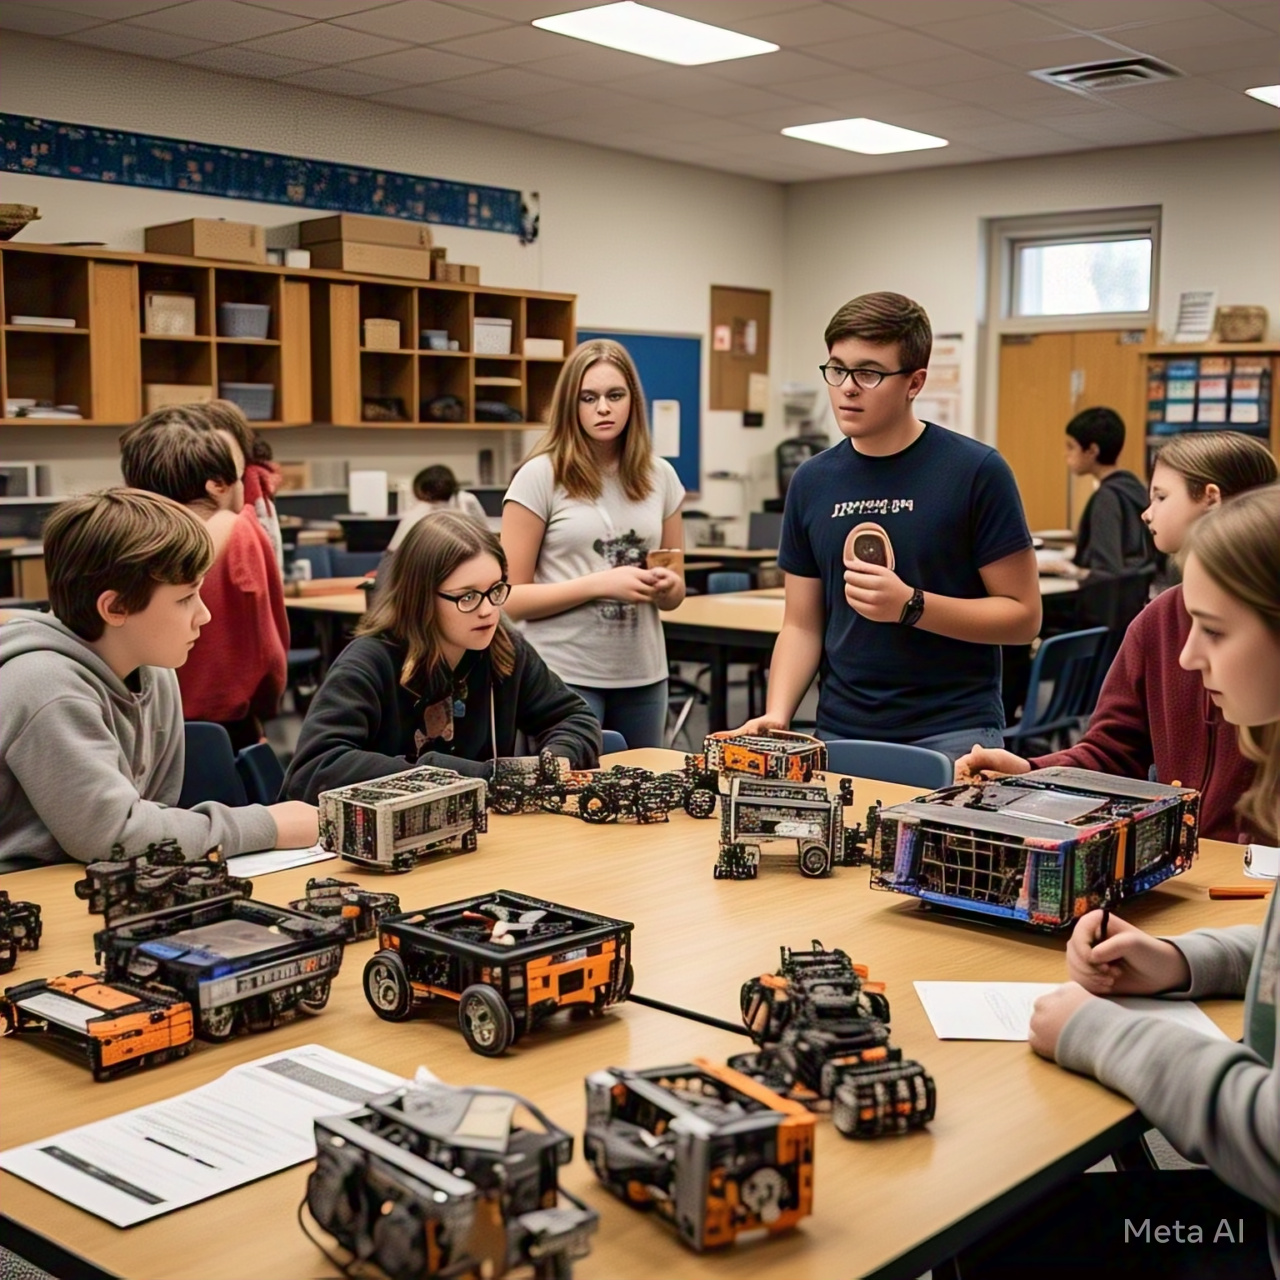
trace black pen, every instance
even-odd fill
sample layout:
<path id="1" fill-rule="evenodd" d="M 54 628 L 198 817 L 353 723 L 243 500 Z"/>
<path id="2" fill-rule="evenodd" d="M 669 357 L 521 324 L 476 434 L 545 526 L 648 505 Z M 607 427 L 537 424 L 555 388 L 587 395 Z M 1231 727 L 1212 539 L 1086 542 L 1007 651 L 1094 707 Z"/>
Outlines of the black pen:
<path id="1" fill-rule="evenodd" d="M 1109 906 L 1104 905 L 1102 909 L 1102 917 L 1097 942 L 1106 941 L 1108 932 L 1109 916 Z"/>

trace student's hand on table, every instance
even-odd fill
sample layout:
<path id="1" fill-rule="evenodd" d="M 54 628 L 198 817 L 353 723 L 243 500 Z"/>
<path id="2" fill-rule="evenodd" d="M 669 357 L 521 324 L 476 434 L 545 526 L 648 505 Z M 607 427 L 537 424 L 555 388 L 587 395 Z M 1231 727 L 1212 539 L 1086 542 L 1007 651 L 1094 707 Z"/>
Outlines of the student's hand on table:
<path id="1" fill-rule="evenodd" d="M 760 716 L 749 720 L 738 728 L 729 732 L 738 735 L 749 735 L 768 734 L 778 730 L 786 731 L 790 725 L 788 719 L 766 713 Z"/>
<path id="2" fill-rule="evenodd" d="M 913 588 L 904 583 L 894 571 L 882 566 L 859 560 L 847 561 L 844 576 L 846 602 L 859 614 L 871 621 L 897 624 L 902 615 L 903 609 L 913 596 Z"/>
<path id="3" fill-rule="evenodd" d="M 276 823 L 277 831 L 277 847 L 282 849 L 303 848 L 316 844 L 318 838 L 318 808 L 302 801 L 287 801 L 268 806 L 268 811 Z"/>
<path id="4" fill-rule="evenodd" d="M 984 747 L 976 744 L 970 752 L 955 761 L 954 781 L 958 784 L 974 784 L 999 775 L 1015 775 L 1029 772 L 1031 768 L 1029 761 L 1006 750 Z"/>
<path id="5" fill-rule="evenodd" d="M 1031 1048 L 1038 1054 L 1051 1060 L 1055 1057 L 1058 1040 L 1068 1020 L 1083 1005 L 1096 997 L 1076 982 L 1069 982 L 1038 998 L 1033 1007 L 1028 1039 Z"/>
<path id="6" fill-rule="evenodd" d="M 1109 915 L 1106 939 L 1098 939 L 1104 912 L 1094 909 L 1077 922 L 1067 946 L 1067 966 L 1069 977 L 1088 991 L 1100 996 L 1143 995 L 1188 989 L 1190 983 L 1190 969 L 1182 952 L 1172 943 L 1158 939 L 1113 914 Z"/>
<path id="7" fill-rule="evenodd" d="M 600 572 L 597 576 L 601 588 L 598 598 L 634 603 L 649 603 L 653 601 L 657 592 L 657 577 L 663 571 L 632 566 L 623 566 Z"/>

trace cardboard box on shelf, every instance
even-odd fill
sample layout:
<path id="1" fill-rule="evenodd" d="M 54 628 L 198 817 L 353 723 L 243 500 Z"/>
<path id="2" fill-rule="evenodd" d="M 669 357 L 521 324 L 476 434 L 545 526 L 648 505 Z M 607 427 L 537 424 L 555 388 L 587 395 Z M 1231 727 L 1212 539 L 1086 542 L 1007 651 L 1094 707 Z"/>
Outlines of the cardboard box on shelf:
<path id="1" fill-rule="evenodd" d="M 460 267 L 461 275 L 461 282 L 465 284 L 476 285 L 480 284 L 480 270 L 479 266 L 473 265 L 463 265 Z"/>
<path id="2" fill-rule="evenodd" d="M 363 346 L 370 350 L 387 350 L 394 351 L 401 348 L 401 325 L 399 319 L 367 318 L 363 322 Z"/>
<path id="3" fill-rule="evenodd" d="M 197 403 L 206 403 L 213 399 L 213 389 L 211 385 L 146 383 L 143 388 L 144 413 L 149 414 L 166 407 Z"/>
<path id="4" fill-rule="evenodd" d="M 267 261 L 264 228 L 260 225 L 216 219 L 195 218 L 146 228 L 144 234 L 145 250 L 150 253 L 209 258 L 265 265 Z"/>
<path id="5" fill-rule="evenodd" d="M 361 274 L 383 275 L 424 280 L 431 279 L 431 263 L 429 249 L 372 244 L 350 241 L 329 241 L 311 245 L 313 267 L 340 270 Z"/>
<path id="6" fill-rule="evenodd" d="M 543 359 L 564 359 L 564 343 L 562 339 L 556 338 L 534 337 L 526 337 L 523 342 L 523 355 L 528 358 Z"/>
<path id="7" fill-rule="evenodd" d="M 432 234 L 429 225 L 400 219 L 348 214 L 337 215 L 304 221 L 299 224 L 300 245 L 309 246 L 337 241 L 396 247 L 427 249 L 432 247 Z"/>
<path id="8" fill-rule="evenodd" d="M 144 332 L 148 335 L 172 335 L 193 336 L 196 332 L 196 300 L 193 295 L 155 291 L 147 291 L 144 298 Z"/>
<path id="9" fill-rule="evenodd" d="M 431 279 L 438 282 L 461 283 L 463 269 L 461 264 L 450 263 L 441 259 L 431 261 Z"/>
<path id="10" fill-rule="evenodd" d="M 510 318 L 497 317 L 475 316 L 473 328 L 473 351 L 480 355 L 512 355 L 513 322 Z"/>
<path id="11" fill-rule="evenodd" d="M 277 492 L 288 492 L 307 489 L 311 487 L 311 465 L 310 461 L 290 462 L 281 461 L 276 464 L 278 468 L 280 477 Z"/>

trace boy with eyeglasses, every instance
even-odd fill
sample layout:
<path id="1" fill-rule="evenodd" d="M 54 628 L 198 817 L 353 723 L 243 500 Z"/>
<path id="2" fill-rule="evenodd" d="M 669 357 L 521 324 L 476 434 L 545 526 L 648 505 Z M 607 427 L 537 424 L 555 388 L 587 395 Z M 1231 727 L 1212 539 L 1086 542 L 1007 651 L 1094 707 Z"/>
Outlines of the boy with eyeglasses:
<path id="1" fill-rule="evenodd" d="M 785 574 L 786 609 L 772 661 L 766 714 L 742 727 L 747 732 L 786 727 L 816 673 L 821 678 L 816 733 L 826 739 L 867 739 L 932 747 L 952 757 L 1002 741 L 1001 644 L 1027 644 L 1039 631 L 1041 611 L 1036 562 L 1012 471 L 993 448 L 915 417 L 913 403 L 925 384 L 932 332 L 924 308 L 900 294 L 882 292 L 859 296 L 839 309 L 826 328 L 827 362 L 821 367 L 837 422 L 846 439 L 800 466 L 788 488 L 779 556 Z"/>

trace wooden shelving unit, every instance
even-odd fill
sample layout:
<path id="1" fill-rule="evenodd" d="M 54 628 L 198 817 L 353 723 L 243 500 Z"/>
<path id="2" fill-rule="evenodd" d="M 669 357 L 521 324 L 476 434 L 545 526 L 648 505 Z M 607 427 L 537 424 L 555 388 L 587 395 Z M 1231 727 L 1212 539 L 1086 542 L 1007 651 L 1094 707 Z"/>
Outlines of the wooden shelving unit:
<path id="1" fill-rule="evenodd" d="M 525 336 L 556 338 L 571 352 L 576 331 L 574 295 L 402 280 L 86 248 L 0 243 L 0 396 L 78 405 L 82 419 L 4 418 L 4 425 L 124 425 L 142 416 L 144 383 L 218 388 L 225 382 L 269 384 L 273 389 L 273 417 L 255 427 L 331 424 L 337 426 L 428 429 L 516 430 L 543 423 L 563 360 L 521 356 Z M 195 298 L 195 334 L 144 334 L 145 296 L 152 291 Z M 270 306 L 269 336 L 260 340 L 219 334 L 218 305 L 228 302 Z M 512 321 L 512 355 L 478 354 L 472 349 L 475 317 L 496 316 Z M 363 325 L 365 319 L 394 319 L 400 323 L 400 347 L 390 351 L 365 346 Z M 518 421 L 477 421 L 476 401 L 500 401 L 520 415 Z M 75 328 L 14 326 L 14 314 L 74 318 Z M 424 330 L 443 330 L 459 351 L 431 351 Z M 435 417 L 445 396 L 458 418 Z"/>

